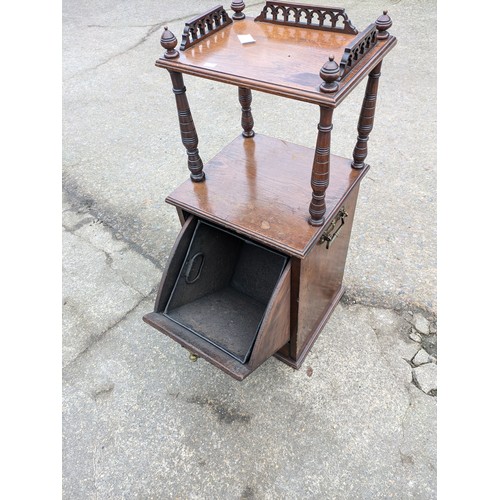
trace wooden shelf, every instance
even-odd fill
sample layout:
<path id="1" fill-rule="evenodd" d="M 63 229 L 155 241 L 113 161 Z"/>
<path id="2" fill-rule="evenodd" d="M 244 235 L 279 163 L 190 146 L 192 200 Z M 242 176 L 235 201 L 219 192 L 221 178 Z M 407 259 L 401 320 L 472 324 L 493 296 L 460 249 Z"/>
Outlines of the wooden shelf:
<path id="1" fill-rule="evenodd" d="M 333 94 L 320 92 L 319 88 L 323 81 L 318 73 L 332 53 L 339 65 L 347 47 L 361 35 L 350 34 L 310 29 L 298 26 L 275 25 L 263 22 L 256 22 L 251 16 L 246 19 L 231 23 L 184 50 L 180 50 L 177 58 L 169 59 L 161 58 L 156 61 L 156 66 L 179 72 L 274 94 L 307 102 L 335 107 L 384 56 L 396 43 L 396 39 L 391 36 L 385 40 L 380 40 L 340 82 L 339 90 Z M 243 34 L 249 34 L 257 41 L 241 45 L 238 36 Z"/>
<path id="2" fill-rule="evenodd" d="M 313 226 L 308 223 L 309 190 L 303 188 L 310 184 L 311 170 L 315 150 L 278 139 L 257 134 L 252 138 L 237 137 L 204 166 L 206 181 L 201 183 L 186 181 L 165 198 L 168 203 L 248 237 L 292 256 L 303 258 L 328 225 L 329 221 L 337 212 L 351 191 L 363 178 L 369 167 L 358 169 L 351 168 L 351 160 L 334 155 L 330 156 L 331 167 L 330 184 L 326 192 L 327 211 L 324 226 Z"/>

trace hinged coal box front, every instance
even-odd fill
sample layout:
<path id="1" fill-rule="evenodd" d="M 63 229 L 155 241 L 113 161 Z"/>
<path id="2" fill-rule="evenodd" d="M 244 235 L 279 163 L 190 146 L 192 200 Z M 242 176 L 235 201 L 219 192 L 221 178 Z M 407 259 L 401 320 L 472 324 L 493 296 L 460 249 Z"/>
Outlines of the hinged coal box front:
<path id="1" fill-rule="evenodd" d="M 167 317 L 220 349 L 242 363 L 246 363 L 250 355 L 268 303 L 287 262 L 286 256 L 203 221 L 199 219 L 182 267 L 164 312 Z"/>
<path id="2" fill-rule="evenodd" d="M 145 316 L 145 321 L 176 340 L 193 353 L 203 357 L 237 378 L 242 379 L 289 341 L 290 295 L 290 270 L 289 257 L 265 246 L 201 219 L 190 216 L 186 221 L 174 247 L 160 286 L 154 312 Z"/>

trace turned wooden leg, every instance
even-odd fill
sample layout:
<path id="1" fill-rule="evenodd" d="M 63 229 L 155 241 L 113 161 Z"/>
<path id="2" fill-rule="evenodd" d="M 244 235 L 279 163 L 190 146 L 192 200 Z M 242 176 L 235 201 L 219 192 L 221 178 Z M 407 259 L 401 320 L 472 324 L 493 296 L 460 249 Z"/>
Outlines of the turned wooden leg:
<path id="1" fill-rule="evenodd" d="M 365 162 L 368 152 L 367 144 L 369 139 L 369 135 L 373 128 L 375 113 L 379 79 L 381 74 L 381 69 L 382 61 L 370 72 L 358 123 L 358 133 L 357 142 L 353 152 L 353 161 L 351 165 L 353 168 L 360 169 L 365 166 Z"/>
<path id="2" fill-rule="evenodd" d="M 309 209 L 310 216 L 309 223 L 314 226 L 319 226 L 324 224 L 324 217 L 326 210 L 325 196 L 329 181 L 330 146 L 332 125 L 333 108 L 320 106 L 320 122 L 318 125 L 318 133 L 311 178 L 312 198 Z"/>
<path id="3" fill-rule="evenodd" d="M 243 130 L 242 136 L 249 138 L 254 136 L 255 134 L 253 130 L 254 122 L 251 110 L 252 94 L 250 89 L 239 87 L 238 90 L 239 101 L 241 106 L 242 116 L 241 123 Z"/>
<path id="4" fill-rule="evenodd" d="M 173 86 L 173 91 L 175 95 L 182 141 L 186 149 L 188 157 L 188 167 L 191 173 L 190 175 L 192 182 L 199 182 L 204 181 L 205 177 L 203 170 L 203 163 L 199 155 L 198 147 L 198 138 L 192 117 L 187 98 L 182 74 L 170 70 L 170 74 Z"/>

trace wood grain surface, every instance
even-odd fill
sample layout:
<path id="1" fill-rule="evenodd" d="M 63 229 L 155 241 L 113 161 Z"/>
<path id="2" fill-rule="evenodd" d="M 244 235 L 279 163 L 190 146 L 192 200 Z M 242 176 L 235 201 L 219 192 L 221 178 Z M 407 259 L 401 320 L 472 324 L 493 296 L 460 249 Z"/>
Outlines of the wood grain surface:
<path id="1" fill-rule="evenodd" d="M 234 22 L 185 50 L 180 52 L 178 57 L 174 59 L 159 58 L 156 62 L 156 66 L 184 73 L 279 95 L 308 102 L 335 107 L 385 55 L 396 43 L 395 37 L 391 36 L 377 43 L 340 83 L 338 92 L 326 95 L 318 90 L 322 81 L 318 73 L 330 55 L 334 55 L 336 61 L 341 61 L 346 47 L 355 39 L 355 35 L 264 23 L 257 23 L 248 17 L 240 21 Z M 255 43 L 241 44 L 237 35 L 249 34 L 255 39 Z"/>
<path id="2" fill-rule="evenodd" d="M 315 150 L 256 133 L 252 139 L 239 136 L 205 165 L 206 183 L 184 182 L 167 197 L 166 201 L 177 207 L 247 236 L 286 254 L 303 258 L 325 229 L 326 225 L 338 210 L 344 199 L 365 174 L 367 169 L 351 169 L 351 159 L 330 155 L 330 185 L 326 192 L 325 226 L 313 227 L 308 222 L 308 209 L 311 199 L 310 182 Z"/>

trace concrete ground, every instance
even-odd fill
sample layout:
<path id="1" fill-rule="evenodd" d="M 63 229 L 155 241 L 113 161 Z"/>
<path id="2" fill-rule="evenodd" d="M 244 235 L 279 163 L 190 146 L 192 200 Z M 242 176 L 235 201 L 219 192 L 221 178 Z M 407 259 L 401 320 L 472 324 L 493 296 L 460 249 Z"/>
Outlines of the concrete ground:
<path id="1" fill-rule="evenodd" d="M 179 136 L 175 104 L 166 73 L 153 65 L 162 51 L 159 41 L 165 23 L 180 38 L 184 22 L 217 2 L 132 1 L 120 3 L 108 0 L 66 1 L 63 8 L 64 63 L 63 274 L 63 486 L 64 498 L 216 499 L 313 499 L 436 498 L 436 225 L 435 2 L 353 1 L 343 4 L 356 27 L 363 28 L 388 8 L 399 43 L 384 61 L 374 132 L 370 136 L 368 161 L 373 166 L 362 185 L 344 280 L 348 291 L 298 372 L 271 358 L 244 382 L 237 382 L 202 360 L 192 364 L 185 350 L 141 321 L 144 313 L 151 312 L 159 279 L 179 228 L 175 210 L 163 202 L 166 195 L 187 178 L 186 155 Z M 186 76 L 188 96 L 200 139 L 200 153 L 205 162 L 239 133 L 240 112 L 235 88 Z M 318 112 L 313 106 L 254 92 L 253 110 L 256 132 L 314 147 Z M 363 89 L 358 89 L 335 111 L 331 150 L 343 156 L 351 156 Z M 246 14 L 256 16 L 265 2 L 247 2 Z"/>

